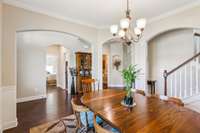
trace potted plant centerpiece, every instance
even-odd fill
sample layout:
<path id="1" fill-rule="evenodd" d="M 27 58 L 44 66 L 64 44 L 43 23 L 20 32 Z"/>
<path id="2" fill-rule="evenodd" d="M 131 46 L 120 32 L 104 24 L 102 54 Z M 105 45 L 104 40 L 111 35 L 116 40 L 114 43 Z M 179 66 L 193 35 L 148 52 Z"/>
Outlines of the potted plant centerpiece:
<path id="1" fill-rule="evenodd" d="M 122 101 L 122 103 L 121 101 L 122 105 L 129 107 L 132 107 L 136 105 L 133 98 L 132 93 L 133 82 L 134 84 L 136 79 L 137 78 L 140 71 L 141 70 L 136 69 L 136 65 L 129 65 L 128 68 L 123 69 L 122 74 L 123 79 L 126 86 L 126 95 Z"/>

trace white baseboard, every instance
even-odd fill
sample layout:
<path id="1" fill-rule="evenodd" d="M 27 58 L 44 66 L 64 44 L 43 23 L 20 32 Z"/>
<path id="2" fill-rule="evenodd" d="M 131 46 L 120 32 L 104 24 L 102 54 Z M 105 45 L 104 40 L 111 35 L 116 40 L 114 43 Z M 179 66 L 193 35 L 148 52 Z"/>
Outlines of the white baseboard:
<path id="1" fill-rule="evenodd" d="M 200 95 L 196 95 L 196 96 L 189 97 L 185 99 L 183 99 L 183 101 L 185 104 L 189 104 L 197 101 L 200 101 Z"/>
<path id="2" fill-rule="evenodd" d="M 40 95 L 36 96 L 32 96 L 28 97 L 20 98 L 17 99 L 17 103 L 19 103 L 31 101 L 42 99 L 44 99 L 48 96 L 44 95 Z"/>
<path id="3" fill-rule="evenodd" d="M 7 129 L 16 127 L 18 122 L 17 123 L 16 107 L 16 86 L 3 86 L 2 89 L 2 108 L 3 106 L 2 111 L 2 130 L 6 130 Z"/>
<path id="4" fill-rule="evenodd" d="M 3 131 L 2 126 L 2 87 L 0 85 L 0 116 L 1 114 L 0 119 L 0 133 L 4 132 Z"/>
<path id="5" fill-rule="evenodd" d="M 2 129 L 2 125 L 0 123 L 0 133 L 4 132 L 3 131 Z"/>
<path id="6" fill-rule="evenodd" d="M 57 87 L 63 90 L 65 90 L 65 87 L 59 84 L 58 83 Z"/>
<path id="7" fill-rule="evenodd" d="M 122 84 L 121 84 L 109 84 L 108 87 L 118 87 L 121 88 L 126 86 Z"/>
<path id="8" fill-rule="evenodd" d="M 17 127 L 18 123 L 17 119 L 13 121 L 5 122 L 3 125 L 3 130 L 5 130 L 15 127 Z"/>

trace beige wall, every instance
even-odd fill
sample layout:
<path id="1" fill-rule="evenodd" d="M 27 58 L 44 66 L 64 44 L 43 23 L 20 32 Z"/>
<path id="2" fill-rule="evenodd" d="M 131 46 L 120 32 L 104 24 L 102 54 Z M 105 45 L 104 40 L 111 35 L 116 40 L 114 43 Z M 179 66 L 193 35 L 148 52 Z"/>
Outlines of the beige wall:
<path id="1" fill-rule="evenodd" d="M 25 42 L 25 39 L 23 39 L 24 36 L 19 33 L 18 35 L 17 33 L 17 96 L 18 102 L 22 102 L 35 99 L 36 96 L 36 100 L 39 96 L 40 97 L 42 98 L 46 96 L 46 73 L 45 69 L 46 63 L 46 53 L 47 47 L 36 44 L 28 43 Z"/>
<path id="2" fill-rule="evenodd" d="M 115 44 L 111 44 L 110 47 L 110 73 L 109 71 L 110 79 L 110 86 L 119 86 L 119 87 L 123 86 L 123 80 L 121 74 L 122 69 L 123 71 L 123 45 L 119 44 L 121 43 L 117 43 Z M 113 66 L 113 59 L 112 57 L 116 55 L 119 55 L 121 59 L 121 64 L 119 68 L 119 70 L 115 70 L 117 69 Z"/>
<path id="3" fill-rule="evenodd" d="M 59 78 L 58 82 L 58 86 L 62 88 L 62 89 L 66 89 L 65 78 L 65 68 L 66 54 L 67 51 L 66 50 L 64 47 L 60 46 L 59 49 L 58 68 L 59 72 L 58 70 L 58 78 L 59 76 L 58 80 Z"/>
<path id="4" fill-rule="evenodd" d="M 1 80 L 2 73 L 1 70 L 2 62 L 1 64 L 2 54 L 2 4 L 0 0 L 0 133 L 2 132 L 2 87 L 1 89 L 2 85 L 1 82 L 2 78 Z"/>
<path id="5" fill-rule="evenodd" d="M 51 77 L 53 78 L 50 79 L 54 79 L 57 80 L 57 86 L 63 89 L 64 89 L 68 88 L 65 85 L 65 61 L 67 60 L 67 56 L 69 59 L 70 50 L 68 50 L 64 47 L 60 45 L 51 45 L 53 46 L 49 46 L 47 51 L 47 55 L 50 56 L 54 56 L 54 60 L 50 61 L 49 59 L 49 61 L 47 60 L 48 63 L 45 65 L 50 65 L 54 66 L 55 69 L 53 70 L 56 72 L 54 76 L 52 77 L 52 74 Z"/>
<path id="6" fill-rule="evenodd" d="M 20 30 L 35 29 L 47 29 L 67 32 L 72 33 L 81 37 L 89 41 L 93 44 L 92 51 L 95 52 L 96 56 L 93 56 L 93 72 L 97 78 L 102 78 L 102 45 L 105 41 L 111 37 L 108 29 L 99 30 L 98 33 L 96 29 L 85 26 L 80 25 L 67 22 L 57 19 L 36 13 L 17 8 L 4 4 L 3 9 L 4 12 L 3 17 L 3 44 L 2 49 L 3 49 L 2 53 L 3 57 L 2 62 L 3 66 L 2 67 L 3 71 L 2 72 L 3 78 L 2 82 L 4 86 L 13 86 L 14 89 L 16 84 L 16 44 L 15 46 L 16 38 L 16 31 Z M 152 37 L 170 29 L 182 28 L 189 27 L 196 28 L 200 27 L 200 19 L 199 15 L 200 9 L 198 6 L 193 8 L 167 17 L 154 22 L 148 24 L 143 39 L 139 45 L 135 45 L 135 54 L 133 60 L 135 57 L 135 62 L 139 67 L 144 69 L 144 78 L 139 78 L 143 80 L 141 80 L 141 84 L 146 84 L 145 78 L 147 74 L 145 70 L 147 66 L 147 43 Z M 10 112 L 10 114 L 15 115 L 14 112 Z M 8 100 L 11 97 L 7 97 Z M 15 102 L 13 99 L 13 105 Z"/>
<path id="7" fill-rule="evenodd" d="M 121 72 L 124 68 L 124 62 L 128 61 L 127 60 L 123 60 L 127 57 L 124 58 L 124 55 L 127 55 L 126 51 L 124 51 L 124 48 L 122 44 L 118 43 L 113 43 L 111 44 L 104 44 L 103 47 L 103 54 L 107 55 L 108 57 L 108 86 L 111 87 L 123 87 L 124 85 L 123 80 L 121 74 Z M 119 68 L 119 70 L 115 70 L 117 69 L 113 66 L 113 61 L 112 57 L 116 55 L 119 55 L 121 59 L 121 64 Z"/>
<path id="8" fill-rule="evenodd" d="M 59 49 L 59 45 L 52 45 L 47 48 L 46 59 L 46 67 L 48 66 L 52 66 L 53 68 L 53 75 L 52 73 L 48 75 L 47 73 L 47 80 L 59 80 L 57 79 L 58 77 L 58 69 L 57 71 L 58 67 L 58 59 Z"/>
<path id="9" fill-rule="evenodd" d="M 156 36 L 164 32 L 175 29 L 184 28 L 200 28 L 200 13 L 199 15 L 200 9 L 200 5 L 195 5 L 195 6 L 188 8 L 184 10 L 177 10 L 164 15 L 158 19 L 147 24 L 144 35 L 139 43 L 135 45 L 134 46 L 132 50 L 132 63 L 138 64 L 136 65 L 143 70 L 140 78 L 141 79 L 137 80 L 136 87 L 140 88 L 142 89 L 147 88 L 146 83 L 146 81 L 148 77 L 148 73 L 147 68 L 148 70 L 147 53 L 147 49 L 148 41 L 155 37 Z M 103 42 L 104 42 L 110 38 L 111 38 L 111 35 L 108 29 L 102 29 L 99 33 L 99 40 L 97 41 L 101 42 L 100 48 L 101 47 Z M 99 50 L 99 60 L 101 57 L 102 52 L 100 51 Z M 101 64 L 100 62 L 99 68 L 101 69 Z M 98 71 L 101 72 L 101 70 Z"/>
<path id="10" fill-rule="evenodd" d="M 49 47 L 48 45 L 47 51 L 47 55 L 54 56 L 58 56 L 59 46 L 61 45 L 50 45 Z"/>
<path id="11" fill-rule="evenodd" d="M 127 68 L 131 63 L 132 65 L 132 47 L 131 46 L 123 45 L 123 68 Z"/>
<path id="12" fill-rule="evenodd" d="M 16 33 L 17 31 L 26 30 L 43 29 L 41 30 L 51 30 L 65 32 L 78 36 L 87 41 L 95 45 L 97 38 L 97 30 L 93 28 L 81 25 L 68 22 L 58 19 L 37 13 L 36 13 L 22 9 L 7 5 L 8 4 L 3 4 L 3 28 L 2 26 L 3 34 L 2 32 L 3 37 L 2 39 L 3 43 L 2 48 L 3 49 L 2 54 L 2 74 L 3 98 L 3 127 L 4 129 L 14 127 L 17 125 L 16 112 L 16 92 L 17 74 L 17 70 L 16 72 L 17 67 L 16 58 L 17 60 L 16 50 L 17 52 L 16 43 Z M 92 63 L 98 63 L 96 62 L 98 61 L 94 62 Z M 96 47 L 94 47 L 95 51 Z"/>
<path id="13" fill-rule="evenodd" d="M 3 17 L 3 50 L 4 48 L 3 55 L 3 67 L 2 65 L 3 73 L 3 80 L 2 82 L 4 86 L 11 85 L 15 85 L 16 83 L 16 53 L 16 31 L 32 29 L 46 29 L 60 31 L 66 32 L 79 36 L 84 39 L 88 41 L 92 44 L 96 44 L 97 34 L 97 30 L 89 27 L 71 23 L 57 19 L 44 15 L 36 13 L 31 12 L 29 11 L 4 4 L 3 9 L 4 12 Z"/>
<path id="14" fill-rule="evenodd" d="M 152 23 L 148 23 L 147 27 L 146 27 L 144 36 L 144 40 L 148 41 L 155 37 L 156 36 L 164 32 L 175 29 L 184 28 L 200 28 L 200 13 L 199 15 L 200 9 L 200 5 L 195 5 L 195 6 L 185 10 L 183 10 L 179 12 L 175 12 L 175 13 L 168 16 L 162 18 L 156 21 L 150 22 Z"/>
<path id="15" fill-rule="evenodd" d="M 155 38 L 149 42 L 148 48 L 148 52 L 149 72 L 149 79 L 157 80 L 156 88 L 159 88 L 159 91 L 162 92 L 163 84 L 163 74 L 164 70 L 168 70 L 169 71 L 176 67 L 182 63 L 186 60 L 193 56 L 194 51 L 193 36 L 193 29 L 184 29 L 180 30 L 175 30 L 164 33 Z"/>

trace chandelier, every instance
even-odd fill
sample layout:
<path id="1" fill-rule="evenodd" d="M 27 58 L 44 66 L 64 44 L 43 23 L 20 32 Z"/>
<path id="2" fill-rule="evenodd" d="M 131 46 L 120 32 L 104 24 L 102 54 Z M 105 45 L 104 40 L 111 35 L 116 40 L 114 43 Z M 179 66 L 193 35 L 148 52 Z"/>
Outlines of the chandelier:
<path id="1" fill-rule="evenodd" d="M 136 26 L 135 28 L 133 27 L 134 23 L 132 18 L 131 15 L 131 11 L 129 5 L 129 0 L 127 0 L 127 6 L 126 13 L 126 17 L 120 20 L 120 26 L 117 25 L 115 24 L 110 27 L 110 31 L 114 37 L 115 36 L 120 37 L 122 41 L 128 45 L 130 45 L 135 42 L 138 42 L 142 36 L 142 34 L 146 25 L 146 19 L 143 18 L 136 20 Z M 120 27 L 120 30 L 119 28 Z"/>

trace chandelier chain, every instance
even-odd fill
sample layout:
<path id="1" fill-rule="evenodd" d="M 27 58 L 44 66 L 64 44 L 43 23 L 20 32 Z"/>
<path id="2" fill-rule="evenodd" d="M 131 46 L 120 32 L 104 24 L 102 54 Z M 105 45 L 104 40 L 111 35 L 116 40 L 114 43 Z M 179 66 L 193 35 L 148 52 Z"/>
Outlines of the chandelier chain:
<path id="1" fill-rule="evenodd" d="M 120 28 L 119 30 L 118 25 L 112 25 L 110 29 L 112 34 L 114 35 L 112 36 L 117 36 L 121 38 L 125 43 L 129 45 L 135 43 L 133 42 L 138 42 L 141 38 L 145 27 L 146 25 L 146 19 L 142 18 L 143 19 L 136 20 L 136 27 L 133 28 L 133 23 L 132 25 L 133 20 L 131 16 L 130 0 L 125 0 L 127 1 L 126 6 L 127 6 L 126 10 L 126 14 L 125 18 L 121 19 L 120 22 Z"/>

